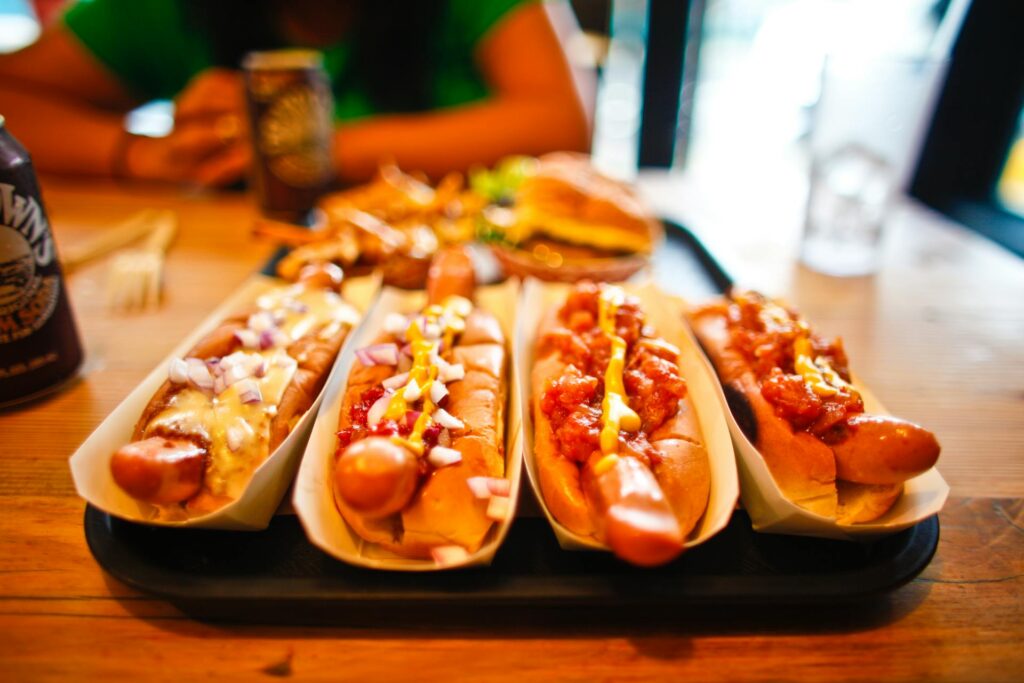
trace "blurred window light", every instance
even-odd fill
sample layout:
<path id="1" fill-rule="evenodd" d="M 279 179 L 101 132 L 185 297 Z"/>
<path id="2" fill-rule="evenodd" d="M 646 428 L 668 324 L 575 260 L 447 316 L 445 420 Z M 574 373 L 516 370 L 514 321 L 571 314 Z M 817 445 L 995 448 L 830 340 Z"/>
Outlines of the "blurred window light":
<path id="1" fill-rule="evenodd" d="M 38 37 L 41 31 L 39 22 L 31 5 L 27 0 L 0 0 L 0 53 L 10 53 L 18 50 L 34 42 Z"/>
<path id="2" fill-rule="evenodd" d="M 125 120 L 125 128 L 129 133 L 151 137 L 163 137 L 168 135 L 172 132 L 174 125 L 174 103 L 168 100 L 154 100 L 136 108 L 127 114 Z"/>

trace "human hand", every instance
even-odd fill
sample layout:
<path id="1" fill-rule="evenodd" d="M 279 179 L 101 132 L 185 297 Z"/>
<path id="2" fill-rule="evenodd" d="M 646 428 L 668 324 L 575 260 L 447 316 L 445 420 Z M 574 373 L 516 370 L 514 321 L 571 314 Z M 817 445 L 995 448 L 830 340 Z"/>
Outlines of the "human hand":
<path id="1" fill-rule="evenodd" d="M 228 185 L 241 179 L 249 168 L 252 156 L 247 127 L 244 87 L 240 74 L 222 69 L 209 69 L 193 79 L 176 101 L 175 126 L 171 134 L 162 138 L 134 137 L 125 152 L 124 169 L 127 176 L 139 179 L 165 181 L 211 187 Z"/>

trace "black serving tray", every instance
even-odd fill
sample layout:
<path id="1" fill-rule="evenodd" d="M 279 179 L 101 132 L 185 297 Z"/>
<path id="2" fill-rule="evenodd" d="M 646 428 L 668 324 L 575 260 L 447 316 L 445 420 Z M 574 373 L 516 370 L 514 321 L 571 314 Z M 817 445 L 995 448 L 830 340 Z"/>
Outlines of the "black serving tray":
<path id="1" fill-rule="evenodd" d="M 489 605 L 531 607 L 670 608 L 677 605 L 842 603 L 857 601 L 896 589 L 917 576 L 932 559 L 940 536 L 937 516 L 890 536 L 866 543 L 755 533 L 745 512 L 737 509 L 725 530 L 666 566 L 653 569 L 634 568 L 605 553 L 563 551 L 544 517 L 528 516 L 536 506 L 528 487 L 523 487 L 525 515 L 516 519 L 490 567 L 427 573 L 390 572 L 352 567 L 330 557 L 307 542 L 296 516 L 278 514 L 264 532 L 238 532 L 154 527 L 121 520 L 87 505 L 84 523 L 87 543 L 96 560 L 111 576 L 132 587 L 170 601 L 195 617 L 277 623 L 345 622 L 359 613 L 383 624 L 408 615 L 410 608 L 462 608 Z M 656 260 L 659 284 L 674 292 L 697 299 L 729 289 L 733 280 L 695 235 L 682 226 L 666 220 L 666 241 Z"/>

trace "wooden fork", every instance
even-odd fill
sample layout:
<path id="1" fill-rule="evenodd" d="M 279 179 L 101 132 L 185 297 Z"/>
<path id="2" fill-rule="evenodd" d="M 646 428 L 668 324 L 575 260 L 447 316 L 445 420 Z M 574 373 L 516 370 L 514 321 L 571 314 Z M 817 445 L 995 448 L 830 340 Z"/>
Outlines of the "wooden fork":
<path id="1" fill-rule="evenodd" d="M 163 266 L 166 253 L 177 232 L 177 218 L 175 213 L 169 210 L 160 212 L 154 217 L 152 230 L 140 249 L 120 251 L 112 262 L 107 284 L 107 301 L 109 306 L 117 310 L 132 311 L 139 311 L 159 304 L 163 282 Z"/>

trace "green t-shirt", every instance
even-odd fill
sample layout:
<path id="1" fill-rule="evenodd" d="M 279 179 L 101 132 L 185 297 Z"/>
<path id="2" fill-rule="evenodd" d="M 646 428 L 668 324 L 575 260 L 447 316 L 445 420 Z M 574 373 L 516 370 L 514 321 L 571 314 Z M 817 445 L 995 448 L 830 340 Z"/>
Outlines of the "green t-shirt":
<path id="1" fill-rule="evenodd" d="M 192 77 L 215 64 L 212 48 L 205 35 L 188 25 L 182 6 L 174 0 L 80 0 L 63 15 L 64 24 L 88 50 L 134 93 L 145 99 L 173 99 Z M 512 9 L 528 0 L 449 0 L 434 32 L 438 57 L 432 66 L 432 108 L 450 107 L 486 98 L 490 92 L 474 60 L 474 51 L 479 41 Z M 378 113 L 364 87 L 336 87 L 334 91 L 336 120 L 351 120 Z M 353 81 L 345 77 L 352 64 L 352 44 L 343 40 L 332 46 L 322 49 L 325 67 L 334 84 Z"/>

